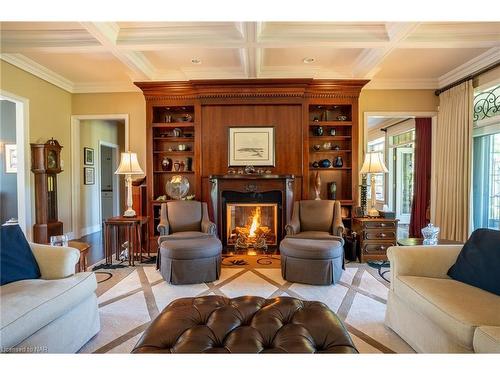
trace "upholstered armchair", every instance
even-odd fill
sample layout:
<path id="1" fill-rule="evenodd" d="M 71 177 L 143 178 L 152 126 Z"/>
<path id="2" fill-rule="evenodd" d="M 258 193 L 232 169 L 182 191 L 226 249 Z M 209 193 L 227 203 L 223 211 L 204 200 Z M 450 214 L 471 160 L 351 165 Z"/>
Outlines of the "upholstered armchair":
<path id="1" fill-rule="evenodd" d="M 207 204 L 203 202 L 195 201 L 180 201 L 173 201 L 162 204 L 160 214 L 160 222 L 157 228 L 160 234 L 158 241 L 160 245 L 167 237 L 170 239 L 178 239 L 197 238 L 207 236 L 216 236 L 216 227 L 214 223 L 209 220 Z"/>
<path id="2" fill-rule="evenodd" d="M 341 216 L 341 206 L 339 201 L 329 200 L 303 200 L 295 202 L 292 217 L 290 223 L 285 226 L 287 237 L 291 238 L 316 239 L 327 239 L 333 236 L 342 237 L 345 231 Z"/>

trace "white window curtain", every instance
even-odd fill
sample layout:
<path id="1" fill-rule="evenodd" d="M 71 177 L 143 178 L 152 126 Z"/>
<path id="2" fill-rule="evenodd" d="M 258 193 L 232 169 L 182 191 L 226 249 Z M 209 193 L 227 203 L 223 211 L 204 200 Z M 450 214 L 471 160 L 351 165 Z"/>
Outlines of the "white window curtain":
<path id="1" fill-rule="evenodd" d="M 473 92 L 472 80 L 468 81 L 441 93 L 436 134 L 436 179 L 433 187 L 436 205 L 436 212 L 435 223 L 441 230 L 439 238 L 465 242 L 469 236 L 470 226 L 471 168 L 472 164 Z"/>

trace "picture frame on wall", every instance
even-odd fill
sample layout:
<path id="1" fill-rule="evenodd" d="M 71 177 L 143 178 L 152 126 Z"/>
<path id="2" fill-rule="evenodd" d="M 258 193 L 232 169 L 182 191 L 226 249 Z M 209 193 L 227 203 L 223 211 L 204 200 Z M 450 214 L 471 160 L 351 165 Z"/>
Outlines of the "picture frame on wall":
<path id="1" fill-rule="evenodd" d="M 84 147 L 84 165 L 94 165 L 94 149 L 92 148 Z"/>
<path id="2" fill-rule="evenodd" d="M 258 166 L 275 167 L 275 128 L 272 126 L 248 126 L 246 127 L 230 127 L 228 138 L 228 161 L 229 167 L 246 166 Z"/>
<path id="3" fill-rule="evenodd" d="M 5 144 L 5 173 L 17 173 L 17 145 L 15 144 Z"/>
<path id="4" fill-rule="evenodd" d="M 95 169 L 92 167 L 84 167 L 84 184 L 87 185 L 91 185 L 95 184 Z"/>

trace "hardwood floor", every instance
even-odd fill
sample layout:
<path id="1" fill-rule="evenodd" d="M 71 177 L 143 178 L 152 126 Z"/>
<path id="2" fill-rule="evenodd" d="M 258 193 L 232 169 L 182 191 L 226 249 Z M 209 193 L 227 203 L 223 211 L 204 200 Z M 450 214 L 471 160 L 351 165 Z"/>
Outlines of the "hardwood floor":
<path id="1" fill-rule="evenodd" d="M 88 243 L 91 245 L 87 258 L 87 265 L 91 266 L 105 258 L 104 249 L 103 236 L 103 232 L 99 231 L 83 237 L 77 240 Z"/>

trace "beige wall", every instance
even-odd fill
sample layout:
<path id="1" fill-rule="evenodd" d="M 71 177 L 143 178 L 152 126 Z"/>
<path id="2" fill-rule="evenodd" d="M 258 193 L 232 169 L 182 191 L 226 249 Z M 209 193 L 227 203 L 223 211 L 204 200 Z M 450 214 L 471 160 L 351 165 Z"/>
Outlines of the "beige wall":
<path id="1" fill-rule="evenodd" d="M 142 92 L 132 93 L 73 94 L 72 99 L 72 115 L 79 115 L 119 114 L 129 114 L 129 133 L 130 151 L 138 153 L 139 162 L 144 171 L 146 167 L 146 108 L 145 99 Z"/>
<path id="2" fill-rule="evenodd" d="M 53 136 L 63 146 L 61 158 L 64 162 L 63 172 L 58 175 L 58 207 L 59 219 L 64 225 L 64 232 L 70 232 L 72 228 L 71 217 L 71 188 L 70 126 L 71 108 L 71 94 L 66 91 L 55 86 L 1 60 L 0 61 L 0 88 L 6 91 L 29 100 L 29 139 L 31 143 L 44 143 Z M 34 185 L 34 178 L 31 172 L 31 180 L 32 192 Z M 32 209 L 32 223 L 34 223 L 34 203 Z M 32 202 L 34 202 L 34 194 L 32 194 Z"/>
<path id="3" fill-rule="evenodd" d="M 95 171 L 95 184 L 91 185 L 85 185 L 83 177 L 81 181 L 80 192 L 81 211 L 80 209 L 80 232 L 82 236 L 100 230 L 100 198 L 99 184 L 100 176 L 98 176 L 100 168 L 100 141 L 119 145 L 119 151 L 123 153 L 125 144 L 124 137 L 123 124 L 113 120 L 84 120 L 80 122 L 80 147 L 82 154 L 82 162 L 80 174 L 82 176 L 84 171 L 83 156 L 83 150 L 85 146 L 94 149 L 94 163 L 93 167 Z M 123 198 L 123 191 L 120 191 L 120 197 Z M 120 184 L 120 189 L 124 184 Z"/>

